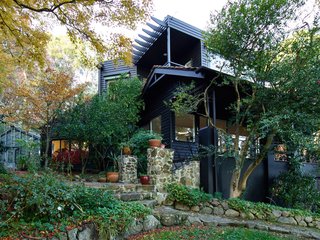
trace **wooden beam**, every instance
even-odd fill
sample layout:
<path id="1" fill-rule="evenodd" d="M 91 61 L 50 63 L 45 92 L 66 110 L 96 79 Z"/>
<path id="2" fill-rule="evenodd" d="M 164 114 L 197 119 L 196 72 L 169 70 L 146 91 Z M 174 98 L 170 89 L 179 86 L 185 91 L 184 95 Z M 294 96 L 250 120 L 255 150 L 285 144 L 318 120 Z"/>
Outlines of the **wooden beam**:
<path id="1" fill-rule="evenodd" d="M 138 39 L 135 39 L 135 43 L 136 42 L 140 45 L 147 48 L 150 47 L 151 44 L 146 42 L 144 42 Z"/>
<path id="2" fill-rule="evenodd" d="M 152 16 L 151 15 L 151 19 L 159 25 L 165 27 L 167 26 L 166 23 Z"/>
<path id="3" fill-rule="evenodd" d="M 154 41 L 154 39 L 150 37 L 147 37 L 141 34 L 138 34 L 138 36 L 146 42 L 152 44 Z"/>
<path id="4" fill-rule="evenodd" d="M 143 29 L 141 30 L 150 36 L 154 38 L 158 38 L 159 37 L 161 33 L 157 32 L 153 32 L 146 29 Z"/>

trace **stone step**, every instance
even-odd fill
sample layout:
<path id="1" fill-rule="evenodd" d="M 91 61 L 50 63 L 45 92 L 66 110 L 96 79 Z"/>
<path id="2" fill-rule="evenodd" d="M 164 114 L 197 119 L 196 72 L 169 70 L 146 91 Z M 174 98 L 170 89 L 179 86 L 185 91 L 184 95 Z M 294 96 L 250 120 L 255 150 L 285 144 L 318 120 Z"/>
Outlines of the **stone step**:
<path id="1" fill-rule="evenodd" d="M 152 209 L 154 209 L 157 205 L 158 207 L 158 203 L 157 200 L 142 200 L 140 201 L 135 201 L 135 202 L 143 204 L 143 205 Z"/>
<path id="2" fill-rule="evenodd" d="M 125 193 L 130 192 L 155 192 L 155 186 L 153 185 L 147 185 L 128 183 L 110 183 L 92 182 L 83 182 L 84 186 L 93 188 L 97 188 L 102 189 L 116 193 L 121 193 L 121 192 Z"/>
<path id="3" fill-rule="evenodd" d="M 114 193 L 114 196 L 118 199 L 122 200 L 123 201 L 135 201 L 150 200 L 154 200 L 156 197 L 156 193 L 154 192 L 123 192 L 119 193 Z"/>

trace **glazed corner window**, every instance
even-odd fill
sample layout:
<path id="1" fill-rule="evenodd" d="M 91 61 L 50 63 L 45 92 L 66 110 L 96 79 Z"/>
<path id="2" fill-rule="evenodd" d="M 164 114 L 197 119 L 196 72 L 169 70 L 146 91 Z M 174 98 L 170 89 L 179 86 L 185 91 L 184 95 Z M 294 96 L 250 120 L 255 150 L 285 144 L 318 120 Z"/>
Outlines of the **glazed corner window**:
<path id="1" fill-rule="evenodd" d="M 150 127 L 149 129 L 153 132 L 161 134 L 161 116 L 159 116 L 155 118 L 150 121 Z"/>
<path id="2" fill-rule="evenodd" d="M 195 140 L 195 120 L 194 115 L 188 114 L 184 114 L 180 115 L 176 115 L 175 118 L 175 140 L 178 141 L 194 142 Z"/>
<path id="3" fill-rule="evenodd" d="M 207 117 L 200 116 L 199 119 L 199 129 L 205 128 L 205 127 L 209 126 L 209 123 L 207 122 L 209 122 Z"/>

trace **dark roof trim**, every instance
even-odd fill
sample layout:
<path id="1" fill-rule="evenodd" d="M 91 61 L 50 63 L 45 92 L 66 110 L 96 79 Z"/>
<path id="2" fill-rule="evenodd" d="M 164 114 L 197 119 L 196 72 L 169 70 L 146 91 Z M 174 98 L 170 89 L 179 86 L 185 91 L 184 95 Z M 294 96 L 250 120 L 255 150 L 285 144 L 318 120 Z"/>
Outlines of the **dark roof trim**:
<path id="1" fill-rule="evenodd" d="M 133 45 L 134 50 L 133 53 L 133 61 L 135 65 L 155 42 L 169 27 L 201 40 L 203 40 L 202 32 L 203 31 L 187 23 L 168 15 L 163 21 L 160 20 L 154 17 L 150 17 L 156 25 L 149 23 L 149 22 L 145 24 L 153 30 L 151 31 L 144 29 L 143 30 L 147 35 L 147 36 L 139 34 L 139 38 L 134 41 L 140 45 Z"/>
<path id="2" fill-rule="evenodd" d="M 206 76 L 201 72 L 197 72 L 197 68 L 189 67 L 183 67 L 163 66 L 154 66 L 151 71 L 144 86 L 142 93 L 143 95 L 147 90 L 147 89 L 151 87 L 162 79 L 163 77 L 168 75 L 173 76 L 187 77 L 195 79 L 202 79 Z"/>
<path id="3" fill-rule="evenodd" d="M 1 133 L 0 137 L 1 137 L 7 134 L 15 129 L 17 131 L 29 136 L 30 137 L 32 137 L 38 140 L 40 140 L 40 136 L 34 133 L 30 132 L 28 132 L 17 127 L 12 125 L 9 129 L 2 133 Z"/>

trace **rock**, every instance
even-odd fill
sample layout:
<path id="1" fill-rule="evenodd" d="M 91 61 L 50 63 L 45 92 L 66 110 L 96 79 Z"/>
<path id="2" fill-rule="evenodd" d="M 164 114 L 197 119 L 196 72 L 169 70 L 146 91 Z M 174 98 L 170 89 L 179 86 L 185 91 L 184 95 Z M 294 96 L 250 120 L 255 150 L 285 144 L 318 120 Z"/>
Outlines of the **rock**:
<path id="1" fill-rule="evenodd" d="M 175 225 L 176 221 L 175 220 L 175 215 L 171 214 L 163 214 L 165 215 L 161 215 L 160 221 L 162 225 L 167 226 L 171 226 Z"/>
<path id="2" fill-rule="evenodd" d="M 163 205 L 168 206 L 173 206 L 174 204 L 174 202 L 170 200 L 166 199 L 163 203 Z"/>
<path id="3" fill-rule="evenodd" d="M 98 240 L 98 233 L 96 229 L 94 224 L 87 224 L 81 232 L 78 232 L 78 240 L 89 240 L 87 239 L 94 240 Z"/>
<path id="4" fill-rule="evenodd" d="M 300 216 L 294 216 L 295 220 L 298 222 L 302 221 L 302 217 Z"/>
<path id="5" fill-rule="evenodd" d="M 220 204 L 219 200 L 215 199 L 212 199 L 211 201 L 211 205 L 216 207 L 220 206 Z"/>
<path id="6" fill-rule="evenodd" d="M 163 204 L 167 201 L 166 199 L 168 194 L 167 193 L 163 193 L 157 192 L 156 195 L 156 199 L 159 205 Z M 171 205 L 173 205 L 173 203 L 171 200 Z"/>
<path id="7" fill-rule="evenodd" d="M 282 227 L 276 226 L 269 226 L 269 230 L 272 231 L 279 233 L 287 234 L 290 233 L 290 230 Z"/>
<path id="8" fill-rule="evenodd" d="M 67 232 L 68 239 L 71 240 L 77 240 L 77 235 L 78 229 L 76 228 L 73 229 Z"/>
<path id="9" fill-rule="evenodd" d="M 302 226 L 306 227 L 307 225 L 307 223 L 306 222 L 302 220 L 303 221 L 298 222 L 299 227 L 300 226 Z"/>
<path id="10" fill-rule="evenodd" d="M 212 214 L 213 210 L 209 207 L 205 207 L 201 209 L 200 212 L 202 214 Z"/>
<path id="11" fill-rule="evenodd" d="M 286 211 L 282 211 L 282 216 L 285 217 L 289 217 L 290 216 L 290 212 Z"/>
<path id="12" fill-rule="evenodd" d="M 221 202 L 221 204 L 224 210 L 228 210 L 229 208 L 228 203 L 226 201 L 222 201 L 224 202 Z"/>
<path id="13" fill-rule="evenodd" d="M 175 203 L 175 208 L 178 210 L 186 211 L 190 211 L 190 207 L 178 202 Z"/>
<path id="14" fill-rule="evenodd" d="M 292 217 L 279 217 L 277 221 L 281 223 L 296 225 L 297 225 L 297 224 L 296 220 Z"/>
<path id="15" fill-rule="evenodd" d="M 255 228 L 259 230 L 267 231 L 268 230 L 268 226 L 261 223 L 257 223 L 259 224 L 256 224 Z"/>
<path id="16" fill-rule="evenodd" d="M 311 216 L 307 216 L 307 218 L 306 216 L 304 220 L 306 221 L 304 222 L 310 223 L 314 220 L 313 219 Z"/>
<path id="17" fill-rule="evenodd" d="M 191 211 L 195 212 L 199 212 L 200 211 L 200 207 L 198 206 L 192 206 L 191 209 Z"/>
<path id="18" fill-rule="evenodd" d="M 199 217 L 188 216 L 187 221 L 187 223 L 190 223 L 187 225 L 195 225 L 199 226 L 203 224 L 202 223 L 200 219 L 199 218 Z"/>
<path id="19" fill-rule="evenodd" d="M 161 224 L 159 220 L 152 215 L 148 215 L 145 219 L 143 223 L 143 227 L 144 231 L 147 231 L 155 229 L 161 226 Z"/>
<path id="20" fill-rule="evenodd" d="M 320 229 L 320 222 L 318 221 L 315 222 L 315 227 L 318 229 Z"/>
<path id="21" fill-rule="evenodd" d="M 216 215 L 224 215 L 224 209 L 221 207 L 214 207 L 213 210 L 213 214 Z"/>
<path id="22" fill-rule="evenodd" d="M 214 216 L 206 215 L 202 215 L 199 217 L 201 222 L 204 222 L 202 223 L 206 226 L 218 226 L 219 219 L 218 221 Z"/>
<path id="23" fill-rule="evenodd" d="M 134 220 L 129 226 L 127 230 L 124 235 L 127 236 L 134 234 L 140 233 L 143 229 L 144 227 L 142 222 L 140 221 Z"/>
<path id="24" fill-rule="evenodd" d="M 225 215 L 228 217 L 236 217 L 240 216 L 240 213 L 237 211 L 233 209 L 228 209 L 227 211 L 226 209 Z"/>
<path id="25" fill-rule="evenodd" d="M 250 212 L 246 213 L 246 215 L 247 219 L 254 220 L 255 218 L 254 214 L 253 214 Z"/>
<path id="26" fill-rule="evenodd" d="M 279 218 L 282 214 L 283 213 L 279 210 L 272 210 L 272 213 L 275 218 Z"/>
<path id="27" fill-rule="evenodd" d="M 311 223 L 307 223 L 308 227 L 314 227 L 314 223 L 310 222 Z"/>

